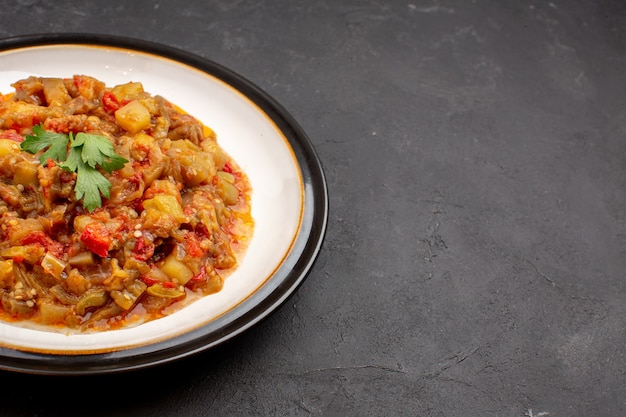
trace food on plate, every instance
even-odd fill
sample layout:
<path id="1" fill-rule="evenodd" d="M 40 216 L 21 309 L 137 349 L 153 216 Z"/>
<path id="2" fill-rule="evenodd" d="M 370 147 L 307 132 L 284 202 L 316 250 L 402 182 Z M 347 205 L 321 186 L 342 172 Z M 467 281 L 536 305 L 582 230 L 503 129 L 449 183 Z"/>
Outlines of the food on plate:
<path id="1" fill-rule="evenodd" d="M 30 77 L 12 83 L 14 91 L 0 96 L 0 319 L 32 327 L 71 332 L 101 331 L 133 326 L 165 316 L 201 297 L 220 291 L 226 278 L 237 266 L 246 249 L 254 227 L 250 204 L 251 188 L 246 174 L 218 143 L 215 132 L 161 96 L 145 92 L 142 82 L 131 82 L 110 87 L 95 77 L 75 74 L 72 78 Z"/>

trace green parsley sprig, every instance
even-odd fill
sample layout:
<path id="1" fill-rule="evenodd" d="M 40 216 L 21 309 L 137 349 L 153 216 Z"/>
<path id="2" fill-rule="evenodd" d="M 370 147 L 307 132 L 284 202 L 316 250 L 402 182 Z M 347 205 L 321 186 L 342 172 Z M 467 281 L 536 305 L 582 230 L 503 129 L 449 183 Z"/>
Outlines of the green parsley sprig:
<path id="1" fill-rule="evenodd" d="M 21 149 L 32 154 L 45 150 L 39 157 L 41 164 L 45 166 L 49 160 L 53 160 L 63 169 L 77 174 L 74 190 L 77 200 L 83 199 L 83 205 L 90 213 L 97 208 L 102 206 L 101 195 L 109 199 L 111 185 L 110 181 L 100 172 L 99 168 L 109 173 L 121 169 L 128 160 L 116 154 L 113 146 L 108 137 L 81 132 L 74 135 L 71 131 L 69 135 L 61 133 L 46 131 L 41 125 L 33 126 L 33 135 L 27 135 L 25 139 L 21 144 Z"/>

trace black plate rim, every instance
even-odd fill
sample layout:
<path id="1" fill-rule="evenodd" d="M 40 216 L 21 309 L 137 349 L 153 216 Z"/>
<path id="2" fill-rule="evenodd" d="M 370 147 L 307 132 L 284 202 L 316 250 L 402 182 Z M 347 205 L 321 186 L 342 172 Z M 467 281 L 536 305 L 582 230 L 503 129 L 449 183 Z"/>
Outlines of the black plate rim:
<path id="1" fill-rule="evenodd" d="M 283 262 L 261 288 L 233 309 L 210 323 L 182 335 L 148 345 L 105 353 L 64 355 L 32 352 L 0 347 L 0 370 L 32 374 L 55 375 L 89 375 L 125 372 L 148 368 L 179 360 L 224 344 L 263 321 L 282 306 L 304 282 L 320 251 L 325 237 L 329 213 L 328 190 L 322 164 L 308 136 L 289 112 L 271 96 L 245 77 L 211 60 L 175 47 L 141 39 L 113 35 L 77 33 L 46 33 L 11 37 L 0 39 L 0 52 L 23 48 L 50 45 L 86 45 L 122 48 L 155 55 L 183 63 L 209 74 L 223 81 L 243 94 L 265 112 L 284 134 L 293 150 L 302 175 L 304 195 L 302 222 L 293 246 Z"/>

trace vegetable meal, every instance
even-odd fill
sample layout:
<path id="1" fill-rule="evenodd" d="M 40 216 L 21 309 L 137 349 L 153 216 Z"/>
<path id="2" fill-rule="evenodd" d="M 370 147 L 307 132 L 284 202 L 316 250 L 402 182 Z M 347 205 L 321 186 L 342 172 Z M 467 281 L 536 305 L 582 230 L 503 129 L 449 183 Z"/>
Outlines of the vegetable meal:
<path id="1" fill-rule="evenodd" d="M 131 82 L 111 87 L 96 78 L 84 75 L 75 75 L 71 78 L 29 77 L 12 83 L 14 91 L 0 96 L 0 319 L 30 327 L 73 332 L 103 331 L 136 325 L 168 315 L 198 298 L 220 291 L 226 278 L 237 266 L 246 249 L 253 230 L 250 202 L 251 188 L 245 173 L 218 143 L 216 133 L 163 97 L 146 92 L 141 82 Z"/>

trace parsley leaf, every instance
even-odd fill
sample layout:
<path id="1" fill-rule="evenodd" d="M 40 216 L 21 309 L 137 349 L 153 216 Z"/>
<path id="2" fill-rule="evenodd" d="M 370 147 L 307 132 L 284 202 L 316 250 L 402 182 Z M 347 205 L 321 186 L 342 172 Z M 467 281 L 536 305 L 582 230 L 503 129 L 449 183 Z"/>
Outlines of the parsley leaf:
<path id="1" fill-rule="evenodd" d="M 111 156 L 101 164 L 101 168 L 107 172 L 110 173 L 113 171 L 122 169 L 124 166 L 124 164 L 129 161 L 118 155 Z"/>
<path id="2" fill-rule="evenodd" d="M 55 160 L 62 169 L 77 174 L 74 190 L 77 200 L 83 199 L 83 205 L 90 212 L 101 206 L 102 202 L 101 195 L 109 199 L 111 184 L 108 179 L 100 172 L 98 168 L 110 173 L 115 170 L 121 169 L 128 160 L 116 154 L 113 145 L 107 137 L 81 132 L 75 135 L 44 131 L 42 125 L 32 127 L 34 135 L 28 135 L 21 145 L 22 150 L 33 154 L 45 150 L 40 157 L 41 163 L 45 165 L 49 159 Z"/>
<path id="3" fill-rule="evenodd" d="M 67 145 L 69 140 L 67 135 L 60 133 L 46 131 L 39 125 L 33 127 L 33 131 L 34 135 L 27 135 L 25 139 L 20 146 L 25 151 L 33 154 L 46 148 L 48 148 L 45 152 L 40 155 L 39 159 L 41 164 L 45 166 L 49 159 L 59 162 L 65 161 L 67 154 Z"/>
<path id="4" fill-rule="evenodd" d="M 66 160 L 58 165 L 67 171 L 72 172 L 77 172 L 79 165 L 83 164 L 81 157 L 80 149 L 74 147 L 70 147 Z"/>
<path id="5" fill-rule="evenodd" d="M 106 198 L 110 198 L 110 192 L 111 184 L 107 178 L 102 175 L 99 171 L 86 164 L 80 159 L 78 159 L 77 174 L 77 181 L 75 187 L 76 198 L 79 199 L 83 198 L 83 204 L 89 212 L 91 212 L 102 205 L 101 194 Z"/>

